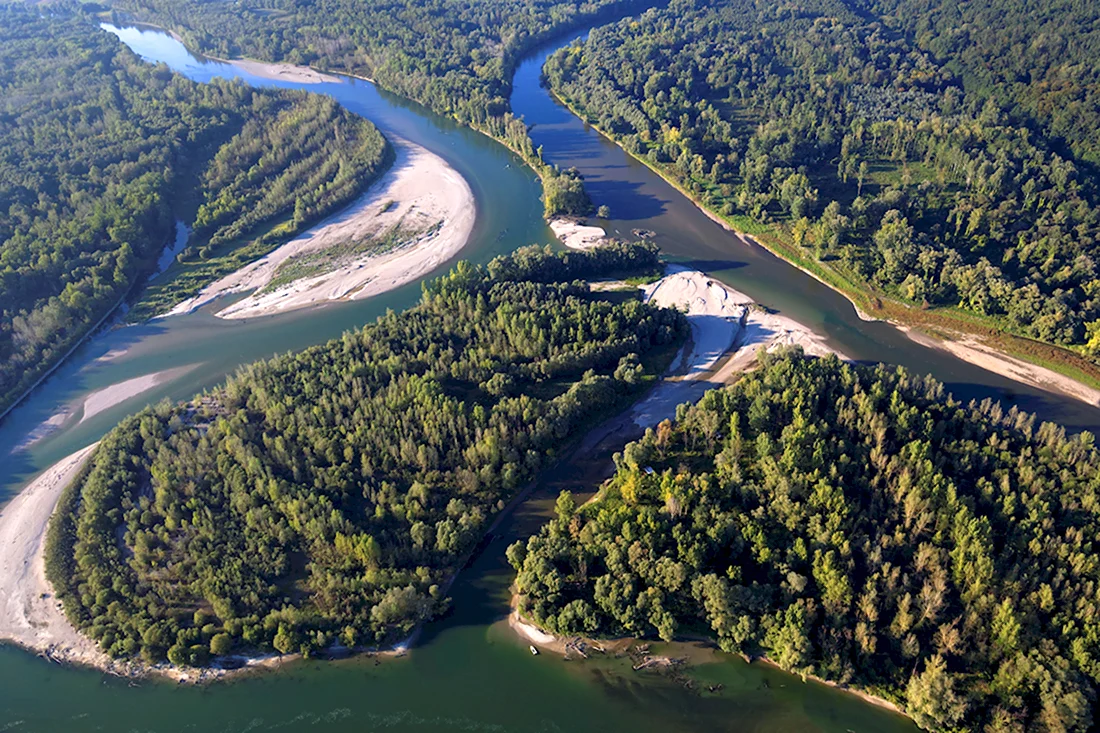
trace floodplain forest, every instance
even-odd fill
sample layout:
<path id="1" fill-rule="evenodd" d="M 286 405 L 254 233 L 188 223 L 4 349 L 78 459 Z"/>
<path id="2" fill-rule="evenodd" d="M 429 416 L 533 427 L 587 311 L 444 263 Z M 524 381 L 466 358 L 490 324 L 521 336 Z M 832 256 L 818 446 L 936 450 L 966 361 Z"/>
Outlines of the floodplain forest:
<path id="1" fill-rule="evenodd" d="M 1095 105 L 1096 41 L 1084 37 L 1097 20 L 1095 3 L 1058 3 L 1058 13 L 1014 0 L 949 4 L 907 0 L 868 2 L 817 0 L 792 6 L 756 0 L 673 0 L 667 6 L 593 30 L 586 41 L 558 51 L 544 67 L 551 90 L 586 119 L 675 182 L 706 207 L 745 228 L 781 239 L 787 253 L 852 293 L 877 293 L 917 308 L 940 309 L 953 319 L 959 308 L 965 320 L 1068 348 L 1088 357 L 1100 357 L 1100 196 L 1096 175 L 1100 107 Z M 1083 44 L 1043 44 L 1043 38 L 1064 31 Z M 1039 55 L 1046 59 L 1029 78 L 1016 64 Z"/>
<path id="2" fill-rule="evenodd" d="M 536 535 L 507 549 L 515 569 L 519 611 L 542 627 L 560 635 L 712 638 L 726 651 L 766 657 L 785 670 L 854 686 L 899 703 L 922 728 L 939 731 L 1090 731 L 1100 676 L 1100 565 L 1095 548 L 1100 529 L 1100 455 L 1090 434 L 1067 437 L 1063 428 L 991 401 L 961 405 L 935 380 L 897 367 L 846 365 L 833 356 L 814 360 L 793 351 L 765 356 L 761 367 L 728 388 L 711 391 L 695 406 L 680 405 L 675 421 L 664 421 L 616 455 L 617 471 L 592 502 L 579 508 L 572 494 L 562 492 L 555 517 Z"/>
<path id="3" fill-rule="evenodd" d="M 389 146 L 371 122 L 347 112 L 330 98 L 293 91 L 267 91 L 221 80 L 199 85 L 160 66 L 149 66 L 72 4 L 54 3 L 48 16 L 27 4 L 0 6 L 0 216 L 0 412 L 12 403 L 121 302 L 135 295 L 176 233 L 177 219 L 193 225 L 178 277 L 161 278 L 135 309 L 133 317 L 144 317 L 168 308 L 216 277 L 242 266 L 309 224 L 353 201 L 389 164 Z"/>
<path id="4" fill-rule="evenodd" d="M 420 304 L 320 346 L 244 368 L 223 387 L 181 404 L 164 403 L 129 417 L 103 439 L 83 475 L 64 494 L 48 534 L 47 571 L 70 620 L 111 655 L 200 666 L 233 650 L 313 653 L 339 643 L 349 647 L 393 644 L 446 607 L 446 585 L 482 537 L 491 518 L 589 422 L 628 404 L 665 366 L 687 333 L 684 315 L 633 299 L 613 304 L 590 292 L 584 278 L 653 273 L 659 265 L 653 245 L 614 244 L 591 252 L 557 254 L 529 247 L 477 267 L 462 262 L 448 275 L 425 285 Z"/>

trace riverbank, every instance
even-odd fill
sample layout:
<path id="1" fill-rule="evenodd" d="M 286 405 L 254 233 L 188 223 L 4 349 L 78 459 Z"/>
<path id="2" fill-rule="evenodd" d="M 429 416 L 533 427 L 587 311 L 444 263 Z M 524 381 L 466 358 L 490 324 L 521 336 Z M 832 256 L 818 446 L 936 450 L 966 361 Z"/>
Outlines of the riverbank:
<path id="1" fill-rule="evenodd" d="M 406 140 L 392 140 L 396 152 L 394 165 L 368 192 L 349 208 L 290 240 L 265 256 L 205 287 L 198 295 L 175 306 L 167 316 L 189 313 L 225 295 L 249 293 L 246 297 L 218 311 L 217 317 L 235 319 L 263 316 L 338 300 L 358 300 L 381 294 L 421 278 L 457 255 L 469 240 L 475 222 L 476 204 L 470 185 L 444 159 L 422 147 Z"/>
<path id="2" fill-rule="evenodd" d="M 63 491 L 75 479 L 98 444 L 95 443 L 72 454 L 50 467 L 36 478 L 0 512 L 0 599 L 0 640 L 12 642 L 55 661 L 110 669 L 114 664 L 91 640 L 81 634 L 69 623 L 45 575 L 44 549 L 49 520 Z"/>
<path id="3" fill-rule="evenodd" d="M 636 644 L 646 644 L 643 640 L 631 638 L 620 638 L 608 640 L 583 637 L 569 641 L 545 631 L 521 616 L 518 609 L 518 597 L 513 595 L 507 625 L 520 639 L 541 651 L 567 656 L 572 648 L 580 646 L 600 649 L 612 654 L 621 654 Z M 903 708 L 891 701 L 863 690 L 841 684 L 810 674 L 794 675 L 766 657 L 750 658 L 742 655 L 748 664 L 761 664 L 801 678 L 803 682 L 812 681 L 832 688 L 857 698 L 863 702 L 909 718 Z M 697 658 L 700 654 L 699 644 L 704 643 L 714 651 L 714 641 L 686 637 L 665 643 L 669 648 L 664 655 L 650 658 L 658 663 L 635 667 L 635 671 L 650 666 L 670 666 L 674 657 L 678 662 Z M 670 663 L 662 665 L 662 661 Z"/>
<path id="4" fill-rule="evenodd" d="M 857 290 L 855 283 L 840 284 L 811 266 L 821 264 L 799 261 L 788 249 L 768 240 L 766 234 L 746 232 L 712 210 L 663 170 L 644 158 L 631 153 L 614 138 L 592 123 L 584 113 L 555 91 L 549 90 L 550 96 L 605 139 L 614 144 L 633 160 L 644 165 L 692 203 L 694 207 L 709 219 L 748 243 L 757 245 L 816 280 L 848 300 L 860 320 L 887 322 L 920 344 L 945 351 L 979 368 L 1045 391 L 1070 397 L 1100 407 L 1100 368 L 1072 351 L 1056 346 L 1026 339 L 995 329 L 967 330 L 968 319 L 952 317 L 934 310 L 925 311 L 886 301 L 873 294 Z M 936 335 L 925 333 L 914 335 L 923 327 Z M 959 333 L 957 337 L 943 335 L 944 331 Z"/>
<path id="5" fill-rule="evenodd" d="M 1064 394 L 1100 408 L 1100 390 L 1048 368 L 1034 364 L 993 349 L 971 335 L 961 335 L 956 339 L 946 339 L 934 338 L 904 324 L 891 322 L 914 341 L 928 347 L 943 350 L 967 362 L 1022 383 L 1044 390 Z"/>

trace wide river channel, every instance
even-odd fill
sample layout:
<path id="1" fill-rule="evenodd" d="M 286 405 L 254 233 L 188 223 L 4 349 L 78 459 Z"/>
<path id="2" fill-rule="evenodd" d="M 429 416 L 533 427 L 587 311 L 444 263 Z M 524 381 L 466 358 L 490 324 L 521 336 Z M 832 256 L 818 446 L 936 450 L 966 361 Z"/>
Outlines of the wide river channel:
<path id="1" fill-rule="evenodd" d="M 296 662 L 273 672 L 201 687 L 118 679 L 94 671 L 62 667 L 15 648 L 0 646 L 0 731 L 242 732 L 267 730 L 352 732 L 449 730 L 494 731 L 914 731 L 906 719 L 831 688 L 724 655 L 710 654 L 690 670 L 696 691 L 659 675 L 632 672 L 627 661 L 564 662 L 549 655 L 534 657 L 504 624 L 511 574 L 502 557 L 511 538 L 531 534 L 548 511 L 548 499 L 580 469 L 565 464 L 547 474 L 542 489 L 503 524 L 496 538 L 452 588 L 453 612 L 427 627 L 416 648 L 405 658 L 377 662 L 371 658 Z M 912 342 L 888 324 L 861 322 L 848 302 L 803 273 L 718 227 L 651 171 L 596 134 L 539 87 L 539 73 L 546 56 L 578 35 L 557 42 L 524 62 L 517 72 L 511 105 L 534 126 L 532 135 L 550 162 L 580 168 L 597 203 L 609 205 L 614 218 L 604 224 L 612 231 L 650 230 L 669 256 L 704 270 L 823 333 L 842 351 L 857 359 L 889 362 L 937 376 L 959 397 L 998 397 L 1076 430 L 1100 427 L 1100 410 L 1014 383 Z M 104 434 L 123 416 L 162 398 L 181 399 L 219 383 L 241 364 L 319 343 L 368 322 L 388 308 L 406 308 L 419 298 L 418 282 L 374 299 L 243 321 L 222 321 L 204 312 L 115 329 L 90 341 L 0 425 L 0 504 L 12 497 L 39 471 Z M 400 135 L 441 155 L 467 179 L 477 199 L 477 225 L 462 258 L 482 262 L 522 245 L 554 241 L 542 218 L 538 181 L 516 156 L 491 140 L 362 81 L 299 85 L 253 77 L 227 64 L 196 58 L 168 35 L 147 29 L 109 28 L 145 59 L 164 64 L 198 82 L 230 76 L 254 85 L 300 88 L 330 95 L 386 132 Z M 184 365 L 197 365 L 185 374 L 82 421 L 80 406 L 87 394 L 129 379 Z M 76 410 L 65 426 L 27 448 L 17 449 L 37 427 L 67 406 Z"/>

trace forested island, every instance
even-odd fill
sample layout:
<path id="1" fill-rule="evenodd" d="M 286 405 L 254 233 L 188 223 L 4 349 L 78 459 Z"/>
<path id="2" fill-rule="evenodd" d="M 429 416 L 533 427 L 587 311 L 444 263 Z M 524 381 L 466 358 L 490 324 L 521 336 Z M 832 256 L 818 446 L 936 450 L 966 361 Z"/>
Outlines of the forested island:
<path id="1" fill-rule="evenodd" d="M 845 365 L 833 357 L 809 360 L 796 351 L 767 356 L 761 368 L 727 389 L 711 391 L 695 406 L 681 405 L 675 422 L 665 421 L 616 456 L 617 470 L 594 501 L 579 508 L 570 493 L 561 494 L 556 517 L 533 538 L 510 546 L 520 612 L 546 629 L 564 635 L 716 638 L 723 650 L 766 656 L 784 669 L 866 689 L 900 703 L 919 725 L 931 730 L 1082 731 L 1090 730 L 1100 670 L 1100 609 L 1095 541 L 1100 529 L 1097 483 L 1100 456 L 1089 433 L 1068 438 L 1062 428 L 989 401 L 965 405 L 953 400 L 940 383 L 897 367 Z"/>
<path id="2" fill-rule="evenodd" d="M 545 163 L 529 137 L 526 124 L 512 115 L 508 101 L 514 69 L 523 56 L 551 38 L 603 18 L 612 19 L 651 5 L 645 0 L 539 0 L 462 2 L 457 0 L 393 0 L 365 3 L 354 0 L 338 0 L 321 4 L 306 0 L 291 0 L 274 7 L 266 0 L 218 3 L 201 0 L 114 0 L 117 23 L 129 18 L 156 23 L 177 32 L 189 48 L 220 58 L 247 58 L 304 65 L 368 78 L 385 89 L 414 100 L 435 111 L 492 136 L 521 156 L 543 178 L 547 216 L 583 216 L 595 209 L 575 171 L 563 171 Z"/>
<path id="3" fill-rule="evenodd" d="M 264 253 L 305 226 L 353 201 L 385 167 L 390 153 L 386 141 L 370 122 L 349 113 L 328 98 L 292 91 L 265 91 L 230 82 L 195 83 L 160 66 L 147 65 L 72 4 L 54 3 L 48 16 L 25 3 L 0 7 L 0 131 L 0 261 L 0 414 L 28 389 L 151 273 L 163 249 L 175 236 L 177 219 L 185 218 L 195 226 L 181 260 L 190 265 L 177 276 L 160 283 L 135 310 L 134 317 L 150 316 L 197 290 L 200 286 Z"/>
<path id="4" fill-rule="evenodd" d="M 446 606 L 445 586 L 483 536 L 489 520 L 576 434 L 601 416 L 627 405 L 668 363 L 688 330 L 682 314 L 629 299 L 610 302 L 589 291 L 582 278 L 652 273 L 659 264 L 654 246 L 614 244 L 591 252 L 556 254 L 534 246 L 477 267 L 462 263 L 449 274 L 425 286 L 421 303 L 332 342 L 245 368 L 222 388 L 180 404 L 163 403 L 128 418 L 104 438 L 82 476 L 63 495 L 49 530 L 46 570 L 70 620 L 112 656 L 195 665 L 230 652 L 313 652 L 338 644 L 350 647 L 394 643 Z"/>
<path id="5" fill-rule="evenodd" d="M 823 0 L 793 6 L 752 0 L 674 0 L 666 7 L 593 30 L 586 42 L 558 51 L 544 69 L 552 90 L 582 116 L 681 187 L 699 203 L 872 308 L 883 306 L 875 293 L 901 305 L 886 314 L 950 330 L 1004 331 L 1070 349 L 1089 358 L 1100 354 L 1100 282 L 1096 267 L 1100 200 L 1094 172 L 1096 107 L 1088 105 L 1090 70 L 1071 66 L 1086 49 L 1036 40 L 1022 58 L 1013 55 L 1017 38 L 1040 38 L 1038 27 L 1086 27 L 1095 10 L 1063 11 L 1009 2 L 966 3 L 961 11 L 921 2 L 851 3 Z M 1088 361 L 1016 340 L 1015 350 L 1040 349 L 1032 356 L 1087 365 Z M 1018 65 L 1037 54 L 1048 60 L 1029 79 Z M 957 15 L 963 16 L 963 31 L 947 33 Z M 1003 42 L 985 47 L 985 39 L 995 36 Z"/>

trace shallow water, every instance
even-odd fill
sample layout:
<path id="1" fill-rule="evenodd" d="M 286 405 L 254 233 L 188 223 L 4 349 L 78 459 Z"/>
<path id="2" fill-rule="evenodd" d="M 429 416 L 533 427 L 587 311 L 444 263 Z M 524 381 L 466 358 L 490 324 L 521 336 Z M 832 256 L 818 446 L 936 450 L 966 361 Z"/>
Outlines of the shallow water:
<path id="1" fill-rule="evenodd" d="M 379 730 L 559 731 L 610 730 L 653 731 L 914 731 L 903 718 L 821 685 L 720 654 L 693 673 L 708 684 L 723 683 L 722 693 L 701 695 L 654 674 L 634 673 L 622 662 L 567 663 L 544 654 L 536 657 L 498 621 L 507 613 L 507 588 L 512 576 L 502 556 L 510 538 L 530 535 L 551 511 L 551 497 L 563 486 L 580 489 L 592 485 L 592 462 L 548 471 L 539 494 L 506 520 L 477 562 L 462 574 L 452 590 L 453 612 L 427 629 L 409 657 L 377 664 L 371 659 L 296 663 L 260 676 L 196 689 L 152 681 L 132 683 L 88 670 L 61 668 L 15 648 L 0 648 L 0 731 L 212 731 L 305 730 L 357 732 Z M 532 134 L 550 161 L 583 170 L 596 201 L 612 207 L 612 230 L 651 229 L 665 251 L 723 279 L 766 304 L 823 331 L 839 349 L 860 359 L 879 359 L 935 374 L 963 396 L 1001 396 L 1076 428 L 1100 425 L 1100 411 L 1020 386 L 913 343 L 887 325 L 863 323 L 844 299 L 758 248 L 746 245 L 713 223 L 654 174 L 590 130 L 537 86 L 544 53 L 524 62 L 517 74 L 512 106 L 536 126 Z M 182 399 L 219 383 L 240 364 L 317 343 L 369 321 L 388 308 L 405 308 L 419 297 L 418 283 L 377 298 L 242 322 L 219 320 L 205 312 L 119 329 L 92 340 L 0 426 L 0 501 L 18 491 L 35 472 L 103 435 L 122 416 L 163 398 Z M 538 181 L 516 156 L 488 139 L 362 81 L 301 86 L 333 97 L 378 125 L 439 153 L 468 180 L 479 204 L 474 236 L 460 257 L 480 261 L 527 243 L 552 241 L 541 215 Z M 27 451 L 9 453 L 32 428 L 91 391 L 141 375 L 197 361 L 203 366 L 77 425 L 79 409 L 68 424 Z M 146 29 L 113 29 L 131 48 L 200 82 L 224 75 L 262 86 L 291 87 L 298 85 L 252 77 L 226 64 L 196 58 L 166 34 Z"/>

